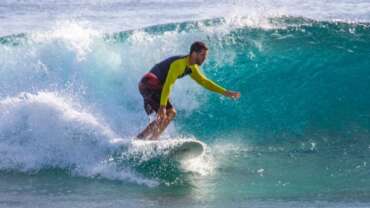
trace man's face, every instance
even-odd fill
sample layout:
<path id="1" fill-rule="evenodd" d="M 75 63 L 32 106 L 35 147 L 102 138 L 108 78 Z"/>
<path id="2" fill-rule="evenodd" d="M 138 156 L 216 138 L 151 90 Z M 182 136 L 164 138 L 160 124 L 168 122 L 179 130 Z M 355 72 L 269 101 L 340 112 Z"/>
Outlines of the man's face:
<path id="1" fill-rule="evenodd" d="M 195 60 L 196 64 L 200 65 L 198 66 L 202 65 L 202 64 L 205 60 L 206 59 L 208 54 L 208 50 L 202 50 L 199 52 L 195 52 Z"/>

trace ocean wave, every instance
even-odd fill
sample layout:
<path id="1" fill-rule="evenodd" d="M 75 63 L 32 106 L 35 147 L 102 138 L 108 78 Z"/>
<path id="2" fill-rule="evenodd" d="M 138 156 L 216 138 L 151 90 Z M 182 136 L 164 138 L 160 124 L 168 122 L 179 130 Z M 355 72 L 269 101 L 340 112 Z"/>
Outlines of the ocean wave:
<path id="1" fill-rule="evenodd" d="M 78 175 L 89 176 L 101 175 L 106 178 L 119 179 L 152 185 L 176 181 L 184 172 L 177 164 L 167 163 L 173 174 L 165 175 L 166 171 L 148 172 L 152 167 L 161 167 L 156 158 L 142 163 L 131 159 L 117 158 L 118 162 L 110 162 L 110 158 L 120 145 L 111 141 L 117 138 L 132 138 L 148 123 L 137 88 L 137 83 L 141 76 L 160 60 L 171 55 L 188 53 L 189 45 L 196 40 L 204 40 L 210 47 L 209 58 L 202 68 L 208 77 L 229 89 L 241 91 L 243 97 L 235 102 L 204 91 L 190 79 L 179 80 L 170 96 L 178 112 L 177 119 L 166 132 L 165 137 L 172 138 L 192 136 L 207 143 L 212 143 L 219 137 L 231 143 L 240 140 L 247 143 L 277 144 L 295 141 L 315 144 L 335 140 L 331 145 L 347 139 L 354 141 L 367 137 L 369 129 L 370 101 L 368 94 L 369 84 L 369 25 L 365 23 L 354 23 L 323 21 L 292 17 L 270 18 L 263 27 L 240 21 L 228 21 L 222 18 L 191 22 L 174 23 L 135 30 L 106 34 L 98 32 L 87 26 L 72 22 L 58 24 L 52 31 L 1 37 L 0 42 L 0 128 L 1 144 L 0 153 L 3 159 L 0 163 L 1 170 L 13 169 L 26 172 L 52 167 L 71 169 Z M 197 169 L 188 164 L 189 169 Z M 202 173 L 212 172 L 207 169 Z M 159 177 L 165 180 L 155 180 Z"/>

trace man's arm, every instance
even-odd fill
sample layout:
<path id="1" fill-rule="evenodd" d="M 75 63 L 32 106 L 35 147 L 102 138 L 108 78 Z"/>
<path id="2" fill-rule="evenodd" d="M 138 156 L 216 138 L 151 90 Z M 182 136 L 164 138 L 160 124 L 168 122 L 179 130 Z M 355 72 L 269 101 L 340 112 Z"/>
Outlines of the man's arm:
<path id="1" fill-rule="evenodd" d="M 226 91 L 227 90 L 218 85 L 204 76 L 197 65 L 191 66 L 192 70 L 191 76 L 193 80 L 194 80 L 199 84 L 209 90 L 216 92 L 220 94 L 224 94 Z"/>
<path id="2" fill-rule="evenodd" d="M 218 93 L 223 95 L 234 99 L 238 99 L 240 97 L 240 93 L 238 92 L 229 91 L 218 85 L 204 76 L 204 74 L 200 71 L 199 66 L 195 65 L 192 68 L 192 72 L 191 77 L 199 84 L 207 89 Z"/>

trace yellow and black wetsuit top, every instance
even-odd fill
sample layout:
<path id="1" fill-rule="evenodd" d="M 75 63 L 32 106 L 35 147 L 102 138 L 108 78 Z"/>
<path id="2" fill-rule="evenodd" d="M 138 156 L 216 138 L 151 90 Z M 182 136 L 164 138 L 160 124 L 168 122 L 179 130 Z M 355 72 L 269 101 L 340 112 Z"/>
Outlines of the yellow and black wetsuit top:
<path id="1" fill-rule="evenodd" d="M 189 66 L 189 56 L 173 56 L 155 65 L 150 71 L 151 73 L 155 74 L 160 81 L 163 87 L 161 92 L 160 105 L 166 107 L 169 96 L 171 90 L 176 80 L 185 76 L 190 75 L 192 79 L 196 81 L 197 83 L 210 90 L 218 93 L 223 94 L 226 90 L 212 81 L 206 78 L 200 69 L 199 65 L 195 64 Z"/>

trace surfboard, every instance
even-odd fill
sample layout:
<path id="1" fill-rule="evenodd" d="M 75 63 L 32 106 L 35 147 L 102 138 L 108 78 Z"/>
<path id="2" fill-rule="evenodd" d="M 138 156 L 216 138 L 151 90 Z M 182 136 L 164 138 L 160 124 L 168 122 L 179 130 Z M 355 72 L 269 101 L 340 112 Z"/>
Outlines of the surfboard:
<path id="1" fill-rule="evenodd" d="M 166 139 L 162 140 L 152 141 L 144 140 L 132 140 L 132 147 L 131 151 L 134 153 L 142 154 L 149 158 L 161 155 L 161 156 L 169 159 L 178 161 L 191 159 L 200 156 L 204 151 L 204 147 L 203 143 L 197 140 L 193 139 Z"/>
<path id="2" fill-rule="evenodd" d="M 200 156 L 203 152 L 204 151 L 203 146 L 200 142 L 192 140 L 190 141 L 185 141 L 180 144 L 173 147 L 169 152 L 169 157 L 174 159 L 177 160 L 186 160 L 194 158 Z"/>

